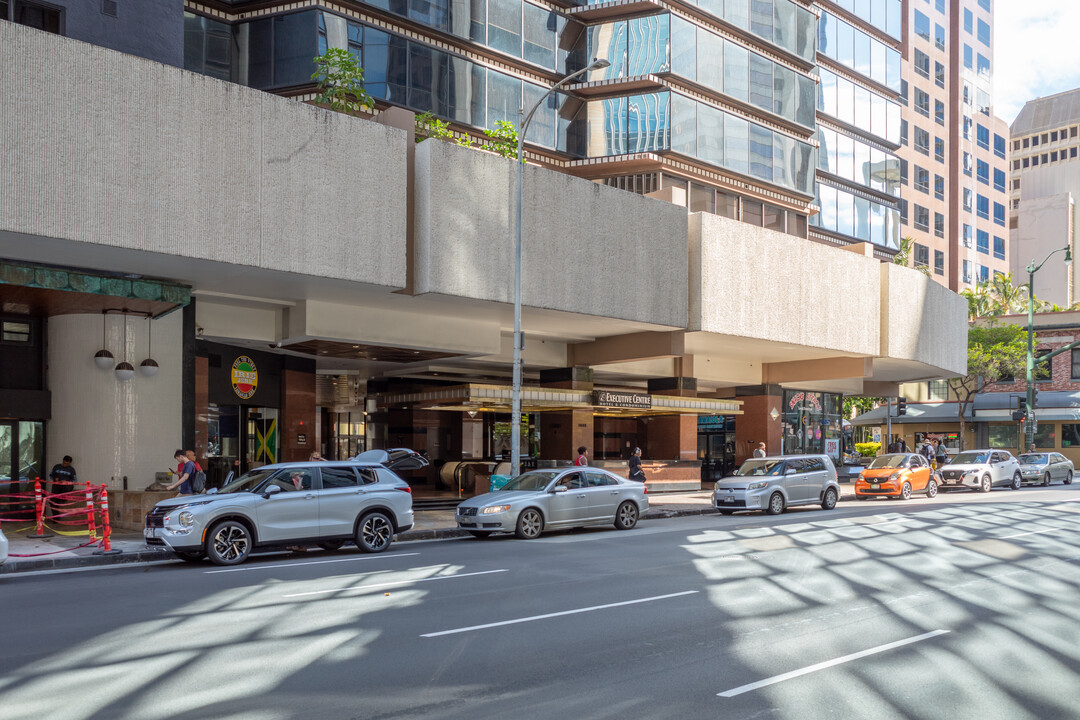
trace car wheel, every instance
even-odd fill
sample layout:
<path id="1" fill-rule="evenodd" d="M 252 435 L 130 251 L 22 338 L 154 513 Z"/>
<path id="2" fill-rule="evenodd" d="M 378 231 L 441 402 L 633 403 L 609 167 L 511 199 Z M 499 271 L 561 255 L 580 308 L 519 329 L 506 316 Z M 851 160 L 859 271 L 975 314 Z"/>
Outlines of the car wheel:
<path id="1" fill-rule="evenodd" d="M 208 534 L 206 542 L 206 553 L 211 562 L 217 565 L 234 565 L 243 562 L 249 555 L 252 545 L 252 538 L 250 530 L 241 522 L 234 520 L 225 520 L 214 526 Z"/>
<path id="2" fill-rule="evenodd" d="M 777 492 L 770 497 L 766 512 L 770 515 L 777 515 L 783 513 L 785 509 L 785 501 L 781 493 Z"/>
<path id="3" fill-rule="evenodd" d="M 835 508 L 837 501 L 837 495 L 835 489 L 831 488 L 828 488 L 825 493 L 820 506 L 825 510 L 831 510 Z"/>
<path id="4" fill-rule="evenodd" d="M 1073 481 L 1073 472 L 1069 471 L 1064 481 L 1065 486 L 1066 485 L 1071 485 Z"/>
<path id="5" fill-rule="evenodd" d="M 206 558 L 207 554 L 203 551 L 174 551 L 175 556 L 187 562 L 199 562 Z"/>
<path id="6" fill-rule="evenodd" d="M 491 536 L 491 531 L 485 531 L 469 530 L 469 534 L 479 539 L 485 539 Z"/>
<path id="7" fill-rule="evenodd" d="M 934 498 L 938 493 L 938 485 L 936 481 L 932 477 L 928 482 L 926 489 L 926 494 L 928 498 Z"/>
<path id="8" fill-rule="evenodd" d="M 1043 479 L 1042 486 L 1046 487 L 1050 485 L 1051 483 L 1051 477 L 1050 473 L 1045 473 Z"/>
<path id="9" fill-rule="evenodd" d="M 906 500 L 910 499 L 911 493 L 911 486 L 909 482 L 904 482 L 901 488 L 900 499 L 907 501 Z"/>
<path id="10" fill-rule="evenodd" d="M 380 553 L 389 548 L 392 543 L 394 532 L 393 524 L 388 516 L 381 512 L 371 512 L 363 517 L 359 522 L 356 533 L 356 544 L 365 553 Z"/>
<path id="11" fill-rule="evenodd" d="M 328 551 L 335 551 L 339 549 L 343 546 L 345 541 L 340 539 L 336 540 L 325 541 L 317 544 L 322 549 Z"/>
<path id="12" fill-rule="evenodd" d="M 980 482 L 980 491 L 984 493 L 989 493 L 992 487 L 992 483 L 990 475 L 986 473 L 982 478 Z"/>
<path id="13" fill-rule="evenodd" d="M 1021 489 L 1022 483 L 1022 475 L 1018 472 L 1014 474 L 1010 488 L 1013 490 L 1017 490 Z"/>
<path id="14" fill-rule="evenodd" d="M 523 539 L 533 539 L 539 536 L 543 532 L 544 522 L 543 517 L 539 511 L 534 508 L 528 508 L 519 515 L 516 525 L 515 533 L 518 538 Z"/>
<path id="15" fill-rule="evenodd" d="M 618 506 L 616 513 L 614 525 L 618 530 L 628 530 L 634 528 L 637 524 L 639 512 L 637 507 L 633 502 L 625 501 Z"/>

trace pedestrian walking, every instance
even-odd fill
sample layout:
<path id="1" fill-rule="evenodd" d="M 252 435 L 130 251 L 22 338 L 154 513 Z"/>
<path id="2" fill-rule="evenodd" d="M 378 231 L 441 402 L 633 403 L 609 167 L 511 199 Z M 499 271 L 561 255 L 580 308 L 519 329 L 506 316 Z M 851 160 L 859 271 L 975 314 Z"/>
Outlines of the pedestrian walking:
<path id="1" fill-rule="evenodd" d="M 948 462 L 948 454 L 943 439 L 938 439 L 935 453 L 936 467 L 939 468 Z"/>
<path id="2" fill-rule="evenodd" d="M 766 445 L 764 442 L 760 442 L 755 450 L 754 449 L 753 457 L 758 458 L 765 458 L 767 455 L 766 449 Z"/>
<path id="3" fill-rule="evenodd" d="M 193 495 L 194 493 L 191 481 L 196 471 L 195 467 L 195 463 L 189 460 L 184 450 L 178 449 L 174 455 L 174 459 L 179 463 L 178 478 L 173 484 L 167 486 L 166 490 L 170 491 L 179 488 L 179 495 Z"/>
<path id="4" fill-rule="evenodd" d="M 635 481 L 645 483 L 646 477 L 642 467 L 641 454 L 641 448 L 635 447 L 628 462 L 629 470 L 628 479 Z"/>
<path id="5" fill-rule="evenodd" d="M 576 466 L 588 466 L 587 448 L 585 446 L 581 446 L 577 448 L 578 456 L 573 464 Z"/>
<path id="6" fill-rule="evenodd" d="M 935 450 L 929 439 L 925 439 L 917 452 L 926 459 L 928 465 L 933 466 L 935 454 Z"/>

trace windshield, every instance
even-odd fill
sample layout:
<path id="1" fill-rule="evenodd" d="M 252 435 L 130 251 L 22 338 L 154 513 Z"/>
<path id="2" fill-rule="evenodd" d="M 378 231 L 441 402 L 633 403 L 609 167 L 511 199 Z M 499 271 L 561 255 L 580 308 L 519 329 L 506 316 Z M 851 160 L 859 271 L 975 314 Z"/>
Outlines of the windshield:
<path id="1" fill-rule="evenodd" d="M 892 454 L 876 457 L 868 467 L 869 469 L 884 468 L 898 468 L 904 465 L 906 461 L 907 455 L 901 454 Z"/>
<path id="2" fill-rule="evenodd" d="M 983 452 L 964 452 L 957 454 L 950 464 L 960 465 L 967 464 L 984 464 L 988 462 L 989 458 L 989 453 Z"/>
<path id="3" fill-rule="evenodd" d="M 246 473 L 220 489 L 220 494 L 242 492 L 251 492 L 265 480 L 277 471 L 274 469 L 269 469 L 259 468 Z"/>
<path id="4" fill-rule="evenodd" d="M 1032 453 L 1030 454 L 1024 454 L 1019 456 L 1018 461 L 1022 464 L 1026 464 L 1039 465 L 1046 464 L 1048 459 L 1046 454 L 1038 453 Z"/>
<path id="5" fill-rule="evenodd" d="M 507 482 L 499 491 L 543 491 L 550 483 L 561 471 L 555 470 L 550 471 L 533 471 L 525 473 L 514 478 Z"/>
<path id="6" fill-rule="evenodd" d="M 737 476 L 751 476 L 774 475 L 780 475 L 782 471 L 783 461 L 776 459 L 755 459 L 745 461 L 735 474 Z"/>

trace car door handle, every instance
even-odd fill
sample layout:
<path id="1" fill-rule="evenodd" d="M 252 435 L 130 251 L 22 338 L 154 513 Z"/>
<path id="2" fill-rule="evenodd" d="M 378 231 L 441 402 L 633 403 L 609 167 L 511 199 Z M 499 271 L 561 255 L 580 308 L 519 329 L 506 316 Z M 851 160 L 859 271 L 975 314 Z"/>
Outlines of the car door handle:
<path id="1" fill-rule="evenodd" d="M 367 492 L 367 491 L 363 489 L 358 489 L 356 492 L 356 494 L 360 495 L 368 493 Z"/>
<path id="2" fill-rule="evenodd" d="M 614 490 L 609 492 L 612 495 L 618 495 L 620 491 Z"/>
<path id="3" fill-rule="evenodd" d="M 576 496 L 578 498 L 585 498 L 586 496 L 585 494 L 581 494 Z"/>
<path id="4" fill-rule="evenodd" d="M 315 496 L 312 494 L 310 493 L 305 495 L 305 499 L 314 499 Z"/>

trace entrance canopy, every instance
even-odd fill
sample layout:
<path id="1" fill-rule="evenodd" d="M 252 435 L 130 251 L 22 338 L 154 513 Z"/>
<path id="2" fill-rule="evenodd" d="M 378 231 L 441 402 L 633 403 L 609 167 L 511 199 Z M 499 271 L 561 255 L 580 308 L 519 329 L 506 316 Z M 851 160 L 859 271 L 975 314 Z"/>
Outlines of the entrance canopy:
<path id="1" fill-rule="evenodd" d="M 703 415 L 742 415 L 741 400 L 701 398 L 616 392 L 525 387 L 521 393 L 522 411 L 527 413 L 589 409 L 599 416 L 645 416 L 694 414 Z M 379 407 L 418 405 L 424 409 L 464 412 L 484 412 L 507 413 L 512 412 L 512 390 L 510 386 L 480 384 L 467 384 L 410 393 L 391 393 L 378 396 Z"/>

